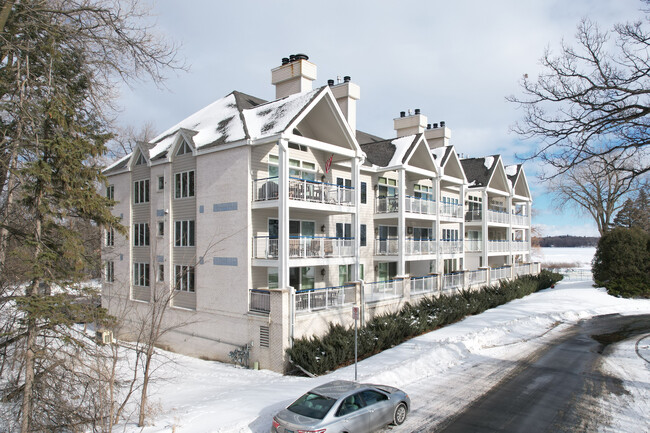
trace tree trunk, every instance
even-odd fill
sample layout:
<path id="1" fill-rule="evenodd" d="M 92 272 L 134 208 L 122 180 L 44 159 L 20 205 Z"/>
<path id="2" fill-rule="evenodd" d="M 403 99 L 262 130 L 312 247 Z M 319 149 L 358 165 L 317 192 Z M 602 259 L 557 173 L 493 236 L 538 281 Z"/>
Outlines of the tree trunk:
<path id="1" fill-rule="evenodd" d="M 139 420 L 138 425 L 140 427 L 144 427 L 144 424 L 146 415 L 147 393 L 149 379 L 150 373 L 149 371 L 153 353 L 153 344 L 148 344 L 145 359 L 145 366 L 143 376 L 143 383 L 140 404 Z"/>

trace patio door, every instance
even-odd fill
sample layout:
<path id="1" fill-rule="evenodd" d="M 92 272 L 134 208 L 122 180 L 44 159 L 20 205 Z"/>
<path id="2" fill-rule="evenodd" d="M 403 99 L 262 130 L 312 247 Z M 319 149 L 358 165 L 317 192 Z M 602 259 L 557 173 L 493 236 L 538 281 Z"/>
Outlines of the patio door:
<path id="1" fill-rule="evenodd" d="M 314 267 L 292 267 L 289 272 L 290 286 L 294 287 L 295 290 L 310 290 L 314 288 Z"/>

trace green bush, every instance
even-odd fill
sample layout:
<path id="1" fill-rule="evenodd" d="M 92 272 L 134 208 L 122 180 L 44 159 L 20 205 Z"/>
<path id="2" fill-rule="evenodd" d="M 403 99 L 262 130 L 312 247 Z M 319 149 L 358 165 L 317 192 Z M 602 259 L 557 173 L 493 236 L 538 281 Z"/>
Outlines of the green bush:
<path id="1" fill-rule="evenodd" d="M 609 294 L 617 296 L 630 297 L 650 297 L 650 235 L 642 230 L 625 228 L 615 228 L 600 238 L 592 264 L 592 270 L 595 283 L 606 288 Z"/>
<path id="2" fill-rule="evenodd" d="M 362 359 L 392 347 L 418 335 L 458 321 L 469 315 L 479 314 L 486 310 L 549 287 L 561 279 L 561 275 L 544 270 L 537 276 L 523 276 L 508 282 L 503 282 L 495 286 L 484 287 L 475 291 L 464 290 L 457 294 L 432 298 L 424 298 L 415 304 L 407 304 L 399 312 L 380 315 L 370 319 L 364 327 L 359 328 L 358 349 L 358 358 Z M 294 364 L 299 366 L 314 374 L 319 375 L 354 362 L 354 329 L 331 324 L 327 333 L 323 336 L 297 339 L 287 353 Z"/>

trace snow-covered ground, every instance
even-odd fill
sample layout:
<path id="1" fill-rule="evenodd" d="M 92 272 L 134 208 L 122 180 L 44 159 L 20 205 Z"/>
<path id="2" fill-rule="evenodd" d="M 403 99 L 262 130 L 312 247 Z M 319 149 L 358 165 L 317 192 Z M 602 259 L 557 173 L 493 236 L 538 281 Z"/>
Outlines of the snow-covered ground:
<path id="1" fill-rule="evenodd" d="M 630 314 L 650 314 L 650 300 L 630 300 L 611 297 L 603 289 L 593 288 L 591 281 L 571 281 L 558 283 L 555 288 L 542 291 L 439 330 L 418 337 L 359 363 L 359 381 L 393 385 L 408 391 L 413 403 L 413 410 L 404 426 L 391 429 L 393 433 L 410 431 L 408 425 L 426 419 L 435 421 L 453 413 L 488 389 L 505 375 L 516 360 L 523 358 L 579 320 L 596 315 L 613 313 Z M 314 379 L 283 376 L 272 372 L 241 369 L 225 364 L 169 354 L 174 361 L 160 366 L 157 376 L 166 378 L 153 384 L 151 397 L 157 410 L 149 426 L 141 429 L 132 424 L 124 426 L 127 432 L 157 433 L 162 432 L 269 432 L 272 415 L 307 390 L 327 381 L 354 378 L 353 365 Z M 635 341 L 618 344 L 605 366 L 609 373 L 621 379 L 628 394 L 608 396 L 599 406 L 601 411 L 613 414 L 612 427 L 602 431 L 639 432 L 639 426 L 650 424 L 650 365 L 636 354 Z M 650 360 L 650 338 L 641 342 L 639 352 Z M 572 249 L 579 253 L 577 261 L 584 261 L 588 253 L 582 249 Z M 435 417 L 431 415 L 431 407 L 435 408 Z M 612 408 L 626 409 L 611 412 Z"/>
<path id="2" fill-rule="evenodd" d="M 543 248 L 533 249 L 532 257 L 534 261 L 538 261 L 545 265 L 563 265 L 574 264 L 579 268 L 591 268 L 591 262 L 596 251 L 596 247 L 581 247 L 579 248 Z"/>

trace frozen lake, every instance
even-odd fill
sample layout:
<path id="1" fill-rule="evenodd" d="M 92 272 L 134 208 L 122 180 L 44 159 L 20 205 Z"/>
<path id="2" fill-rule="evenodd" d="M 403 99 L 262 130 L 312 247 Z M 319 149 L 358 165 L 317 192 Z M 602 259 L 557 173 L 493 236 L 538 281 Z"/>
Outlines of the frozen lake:
<path id="1" fill-rule="evenodd" d="M 558 264 L 575 264 L 575 267 L 586 268 L 590 268 L 592 260 L 596 251 L 596 247 L 578 247 L 574 248 L 564 247 L 560 247 L 556 248 L 534 248 L 532 254 L 533 261 L 538 261 L 542 263 L 542 265 Z"/>

